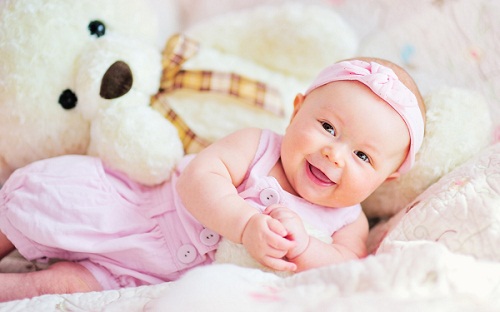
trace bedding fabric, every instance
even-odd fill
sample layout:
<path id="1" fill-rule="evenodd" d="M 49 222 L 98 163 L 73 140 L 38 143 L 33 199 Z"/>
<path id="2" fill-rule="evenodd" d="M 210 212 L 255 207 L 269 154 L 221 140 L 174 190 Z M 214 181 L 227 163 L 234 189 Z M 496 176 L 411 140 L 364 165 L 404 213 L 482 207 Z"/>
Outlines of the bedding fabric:
<path id="1" fill-rule="evenodd" d="M 134 288 L 125 288 L 120 290 L 68 295 L 48 295 L 26 300 L 8 302 L 0 305 L 0 311 L 190 311 L 275 311 L 283 309 L 290 311 L 485 311 L 500 311 L 500 263 L 477 260 L 470 256 L 452 253 L 441 244 L 423 241 L 415 241 L 402 244 L 392 252 L 366 258 L 362 260 L 306 272 L 284 279 L 273 274 L 228 264 L 222 264 L 199 268 L 191 271 L 177 282 Z"/>

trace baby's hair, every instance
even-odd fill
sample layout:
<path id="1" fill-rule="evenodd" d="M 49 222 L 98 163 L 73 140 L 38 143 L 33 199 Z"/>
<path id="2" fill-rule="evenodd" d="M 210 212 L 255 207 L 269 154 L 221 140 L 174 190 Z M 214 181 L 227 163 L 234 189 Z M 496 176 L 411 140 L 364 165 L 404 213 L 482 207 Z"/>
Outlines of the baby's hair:
<path id="1" fill-rule="evenodd" d="M 359 60 L 367 62 L 375 62 L 382 65 L 387 67 L 393 70 L 399 79 L 415 96 L 417 100 L 422 116 L 425 126 L 426 114 L 426 110 L 424 101 L 422 96 L 417 85 L 414 80 L 408 72 L 400 66 L 388 60 L 374 57 L 356 57 L 347 60 Z"/>

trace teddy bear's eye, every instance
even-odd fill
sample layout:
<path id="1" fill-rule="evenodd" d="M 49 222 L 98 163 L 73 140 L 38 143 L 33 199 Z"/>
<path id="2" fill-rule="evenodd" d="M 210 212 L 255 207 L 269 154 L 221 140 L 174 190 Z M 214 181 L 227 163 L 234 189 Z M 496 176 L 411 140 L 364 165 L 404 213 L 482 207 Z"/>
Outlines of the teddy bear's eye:
<path id="1" fill-rule="evenodd" d="M 100 21 L 96 20 L 89 23 L 88 28 L 90 32 L 90 34 L 97 37 L 98 38 L 105 35 L 106 28 L 104 24 Z"/>
<path id="2" fill-rule="evenodd" d="M 65 89 L 61 94 L 59 98 L 59 103 L 63 108 L 68 110 L 73 108 L 76 106 L 77 102 L 77 98 L 76 94 L 69 89 Z"/>

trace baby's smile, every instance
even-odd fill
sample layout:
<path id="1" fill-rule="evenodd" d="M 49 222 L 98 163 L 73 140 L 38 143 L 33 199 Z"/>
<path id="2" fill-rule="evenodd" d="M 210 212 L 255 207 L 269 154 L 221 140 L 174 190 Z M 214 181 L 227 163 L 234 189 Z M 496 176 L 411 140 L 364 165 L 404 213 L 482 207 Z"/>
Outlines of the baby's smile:
<path id="1" fill-rule="evenodd" d="M 324 186 L 330 186 L 336 184 L 336 183 L 329 178 L 325 173 L 318 168 L 314 166 L 310 163 L 308 161 L 307 166 L 307 173 L 311 180 L 317 184 Z"/>

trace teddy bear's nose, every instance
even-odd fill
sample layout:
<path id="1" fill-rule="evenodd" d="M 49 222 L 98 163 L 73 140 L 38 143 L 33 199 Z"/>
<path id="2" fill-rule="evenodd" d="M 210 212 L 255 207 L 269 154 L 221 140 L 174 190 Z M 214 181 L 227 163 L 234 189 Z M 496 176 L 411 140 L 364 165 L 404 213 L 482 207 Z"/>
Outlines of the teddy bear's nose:
<path id="1" fill-rule="evenodd" d="M 131 89 L 133 82 L 133 78 L 131 70 L 129 66 L 125 62 L 121 61 L 117 61 L 108 68 L 101 81 L 100 96 L 105 99 L 114 99 L 120 97 L 124 95 Z"/>

